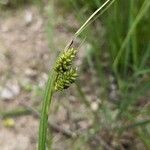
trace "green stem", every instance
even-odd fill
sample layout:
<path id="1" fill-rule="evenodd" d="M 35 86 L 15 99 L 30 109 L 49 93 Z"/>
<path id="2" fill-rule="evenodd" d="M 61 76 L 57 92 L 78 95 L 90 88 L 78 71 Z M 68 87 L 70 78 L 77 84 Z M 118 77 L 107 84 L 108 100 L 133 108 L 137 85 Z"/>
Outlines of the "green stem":
<path id="1" fill-rule="evenodd" d="M 76 32 L 72 38 L 68 43 L 65 48 L 65 50 L 69 48 L 73 43 L 76 38 L 84 31 L 84 29 L 94 21 L 108 9 L 115 1 L 116 0 L 108 0 L 104 3 L 103 4 L 103 5 L 98 8 L 85 22 Z"/>
<path id="2" fill-rule="evenodd" d="M 136 27 L 133 33 L 133 37 L 131 39 L 132 53 L 133 65 L 133 69 L 136 70 L 137 70 L 139 64 L 138 63 L 138 51 L 137 47 L 138 49 L 137 44 L 137 27 Z M 130 15 L 131 13 L 130 18 L 130 27 L 131 25 L 134 20 L 134 18 L 136 14 L 136 8 L 134 4 L 134 1 L 130 1 Z"/>
<path id="3" fill-rule="evenodd" d="M 26 108 L 19 108 L 9 111 L 0 112 L 0 118 L 14 117 L 25 115 L 28 115 L 32 113 L 31 110 L 30 110 Z"/>
<path id="4" fill-rule="evenodd" d="M 146 120 L 144 120 L 137 122 L 134 123 L 127 126 L 126 126 L 119 128 L 119 131 L 118 129 L 119 133 L 122 133 L 124 131 L 135 128 L 147 125 L 148 124 L 150 124 L 150 119 Z"/>
<path id="5" fill-rule="evenodd" d="M 54 69 L 49 76 L 48 81 L 46 87 L 45 93 L 44 96 L 45 96 L 44 99 L 42 103 L 42 107 L 41 116 L 39 130 L 38 150 L 45 150 L 46 148 L 46 142 L 47 134 L 48 118 L 49 110 L 51 101 L 53 94 L 54 90 L 53 92 L 54 82 L 56 78 L 56 75 L 54 71 Z"/>
<path id="6" fill-rule="evenodd" d="M 100 14 L 100 10 L 101 11 L 104 9 L 103 13 L 106 9 L 105 8 L 105 7 L 108 8 L 107 5 L 108 7 L 109 3 L 113 4 L 111 3 L 115 1 L 116 0 L 108 0 L 104 3 L 103 4 L 103 5 L 96 10 L 86 21 L 77 31 L 75 34 L 77 37 L 80 33 L 81 35 L 81 32 L 85 29 L 88 24 L 89 26 L 89 23 L 93 21 L 92 20 L 99 12 Z"/>

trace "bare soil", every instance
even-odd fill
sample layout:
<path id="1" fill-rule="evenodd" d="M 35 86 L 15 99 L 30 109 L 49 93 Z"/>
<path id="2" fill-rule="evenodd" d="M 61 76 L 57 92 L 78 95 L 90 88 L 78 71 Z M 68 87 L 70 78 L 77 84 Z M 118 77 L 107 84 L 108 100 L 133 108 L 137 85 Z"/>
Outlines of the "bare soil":
<path id="1" fill-rule="evenodd" d="M 37 7 L 33 6 L 28 6 L 18 9 L 6 10 L 1 12 L 0 17 L 0 112 L 3 112 L 15 110 L 22 108 L 23 105 L 33 107 L 38 105 L 41 101 L 42 97 L 40 91 L 44 89 L 44 86 L 47 79 L 47 74 L 50 68 L 54 58 L 54 51 L 49 46 L 49 41 L 57 44 L 57 48 L 62 47 L 65 41 L 69 40 L 66 34 L 62 29 L 61 25 L 57 27 L 55 31 L 55 36 L 48 40 L 46 28 L 48 23 L 47 18 L 42 15 Z M 21 117 L 11 118 L 14 122 L 12 125 L 8 123 L 8 125 L 3 122 L 6 120 L 1 118 L 0 123 L 0 150 L 31 150 L 36 149 L 37 144 L 38 130 L 38 124 L 39 120 L 35 117 L 31 115 L 26 116 L 22 115 Z M 57 142 L 59 137 L 60 135 L 54 140 Z M 64 117 L 58 117 L 61 119 Z M 61 42 L 58 41 L 61 39 Z M 57 19 L 59 20 L 59 16 Z"/>

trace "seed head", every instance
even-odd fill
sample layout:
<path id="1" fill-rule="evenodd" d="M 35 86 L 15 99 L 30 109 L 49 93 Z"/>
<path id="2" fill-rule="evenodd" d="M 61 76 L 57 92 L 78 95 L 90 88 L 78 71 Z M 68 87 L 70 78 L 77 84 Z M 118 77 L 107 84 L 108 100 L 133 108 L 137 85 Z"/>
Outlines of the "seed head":
<path id="1" fill-rule="evenodd" d="M 55 71 L 58 73 L 62 72 L 60 73 L 62 73 L 66 71 L 71 67 L 69 66 L 73 63 L 72 62 L 76 55 L 77 52 L 78 51 L 73 48 L 71 48 L 65 51 L 59 56 L 57 61 L 56 62 Z"/>
<path id="2" fill-rule="evenodd" d="M 77 75 L 77 69 L 75 68 L 70 68 L 69 70 L 59 75 L 55 83 L 55 89 L 56 91 L 66 89 L 73 83 L 75 82 Z"/>

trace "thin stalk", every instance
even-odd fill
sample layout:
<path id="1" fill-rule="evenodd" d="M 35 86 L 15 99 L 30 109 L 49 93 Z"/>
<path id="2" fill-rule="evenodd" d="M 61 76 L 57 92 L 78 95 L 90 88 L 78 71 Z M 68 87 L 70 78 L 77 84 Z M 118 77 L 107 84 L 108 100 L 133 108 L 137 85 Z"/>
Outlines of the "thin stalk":
<path id="1" fill-rule="evenodd" d="M 146 61 L 147 63 L 150 58 L 150 44 L 149 42 L 147 49 L 146 49 L 142 58 L 140 62 L 140 67 L 139 65 L 140 70 L 144 68 L 145 68 L 146 64 Z"/>
<path id="2" fill-rule="evenodd" d="M 132 55 L 133 59 L 132 57 L 133 61 L 133 65 L 135 71 L 136 70 L 139 64 L 138 63 L 138 51 L 137 47 L 138 49 L 137 44 L 137 30 L 136 32 L 137 28 L 136 27 L 133 33 L 133 36 L 131 40 L 132 46 Z M 134 5 L 134 1 L 130 1 L 130 15 L 131 13 L 130 20 L 131 25 L 134 20 L 135 15 L 136 11 L 136 6 Z"/>
<path id="3" fill-rule="evenodd" d="M 124 77 L 126 77 L 128 70 L 128 69 L 130 62 L 131 58 L 130 53 L 131 48 L 133 52 L 133 57 L 135 57 L 134 54 L 135 51 L 134 46 L 135 48 L 134 43 L 134 36 L 132 36 L 130 39 L 130 40 L 127 45 L 125 52 L 124 65 Z M 130 8 L 129 6 L 129 20 L 128 29 L 130 29 L 132 25 L 132 23 L 134 20 L 134 0 L 131 1 L 129 0 L 130 1 L 129 4 Z M 136 35 L 134 34 L 135 32 L 135 30 L 134 32 L 133 34 Z"/>
<path id="4" fill-rule="evenodd" d="M 150 124 L 150 119 L 146 120 L 144 120 L 137 122 L 136 122 L 127 126 L 124 126 L 119 129 L 119 132 L 122 133 L 123 131 L 135 128 L 147 125 L 148 124 Z"/>
<path id="5" fill-rule="evenodd" d="M 31 110 L 24 108 L 19 108 L 14 110 L 8 111 L 0 112 L 0 118 L 14 117 L 25 115 L 28 115 L 32 113 Z"/>
<path id="6" fill-rule="evenodd" d="M 76 38 L 84 31 L 84 29 L 94 21 L 108 9 L 115 1 L 116 0 L 107 0 L 104 4 L 95 11 L 86 21 L 76 32 L 72 38 L 68 43 L 65 48 L 65 50 L 69 48 L 73 43 Z"/>
<path id="7" fill-rule="evenodd" d="M 92 23 L 105 12 L 116 0 L 113 0 L 111 1 L 104 7 L 103 8 L 101 11 L 102 12 L 97 13 L 99 14 L 95 16 L 93 20 L 88 23 L 87 26 Z M 82 32 L 84 30 L 83 28 Z"/>
<path id="8" fill-rule="evenodd" d="M 86 21 L 77 31 L 75 34 L 77 37 L 80 33 L 81 35 L 81 33 L 86 27 L 89 23 L 89 21 L 90 23 L 92 19 L 102 10 L 106 7 L 107 7 L 110 2 L 112 5 L 112 1 L 114 2 L 116 0 L 111 0 L 107 0 L 104 4 L 95 11 Z"/>
<path id="9" fill-rule="evenodd" d="M 39 134 L 39 138 L 38 149 L 41 150 L 45 150 L 46 148 L 46 143 L 47 131 L 48 121 L 48 117 L 50 105 L 52 99 L 53 93 L 54 82 L 56 78 L 56 73 L 55 75 L 54 69 L 49 76 L 45 91 L 43 103 L 42 101 L 42 105 L 41 117 L 40 121 Z"/>

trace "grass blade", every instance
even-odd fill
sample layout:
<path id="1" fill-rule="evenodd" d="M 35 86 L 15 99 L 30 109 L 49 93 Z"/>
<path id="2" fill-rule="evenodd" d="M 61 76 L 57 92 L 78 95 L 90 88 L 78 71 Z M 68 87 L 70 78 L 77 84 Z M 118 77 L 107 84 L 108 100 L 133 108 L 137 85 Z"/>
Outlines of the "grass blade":
<path id="1" fill-rule="evenodd" d="M 146 13 L 148 10 L 150 6 L 150 2 L 149 0 L 145 0 L 140 10 L 133 23 L 132 24 L 132 25 L 127 35 L 124 40 L 118 53 L 115 59 L 113 65 L 115 73 L 117 70 L 117 66 L 119 62 L 121 56 L 126 46 L 130 39 L 136 28 L 136 27 L 140 21 Z"/>

